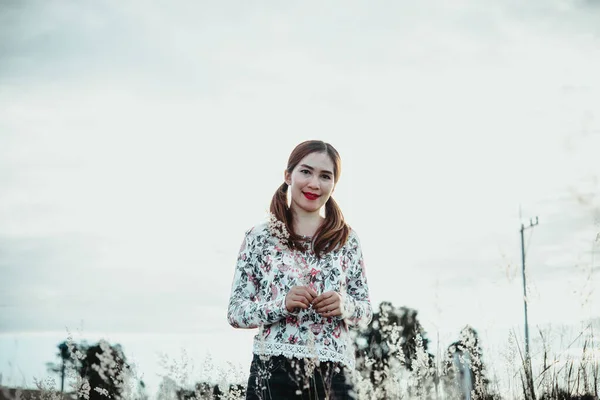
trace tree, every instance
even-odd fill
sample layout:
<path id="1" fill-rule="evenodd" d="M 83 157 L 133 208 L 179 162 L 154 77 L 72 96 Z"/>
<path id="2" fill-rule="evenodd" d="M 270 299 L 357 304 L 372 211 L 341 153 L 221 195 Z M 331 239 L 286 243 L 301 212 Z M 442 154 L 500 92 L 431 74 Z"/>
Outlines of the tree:
<path id="1" fill-rule="evenodd" d="M 144 381 L 137 381 L 137 393 L 129 393 L 129 389 L 133 389 L 131 379 L 133 375 L 132 367 L 128 364 L 122 348 L 119 344 L 111 345 L 106 340 L 101 340 L 93 345 L 89 345 L 85 342 L 78 344 L 70 342 L 62 342 L 57 346 L 59 350 L 57 356 L 62 360 L 58 364 L 46 363 L 50 371 L 60 374 L 61 380 L 61 392 L 64 391 L 64 385 L 66 377 L 77 378 L 76 389 L 80 398 L 85 397 L 89 393 L 89 400 L 104 400 L 108 397 L 117 400 L 127 395 L 142 399 L 146 398 Z"/>
<path id="2" fill-rule="evenodd" d="M 67 368 L 75 366 L 75 357 L 71 353 L 68 346 L 66 340 L 57 345 L 58 349 L 57 357 L 59 357 L 61 361 L 57 364 L 53 363 L 48 363 L 46 364 L 48 371 L 59 374 L 61 381 L 61 394 L 64 393 L 64 385 L 66 374 Z M 74 349 L 78 349 L 76 345 L 73 345 Z"/>
<path id="3" fill-rule="evenodd" d="M 114 399 L 119 399 L 125 390 L 128 383 L 130 368 L 122 349 L 119 344 L 112 346 L 104 340 L 100 340 L 97 344 L 85 348 L 85 357 L 81 362 L 79 370 L 79 374 L 82 378 L 86 378 L 91 388 L 89 395 L 89 400 L 103 400 L 107 397 Z"/>
<path id="4" fill-rule="evenodd" d="M 436 379 L 433 367 L 434 356 L 427 351 L 429 341 L 426 337 L 426 332 L 418 320 L 416 310 L 406 307 L 394 307 L 391 302 L 382 302 L 379 306 L 379 311 L 374 314 L 371 322 L 368 326 L 357 333 L 355 339 L 356 349 L 357 369 L 366 370 L 373 385 L 380 386 L 388 378 L 390 368 L 395 361 L 421 379 L 430 378 Z M 367 358 L 373 362 L 370 368 L 365 368 Z"/>
<path id="5" fill-rule="evenodd" d="M 379 312 L 374 313 L 371 323 L 365 328 L 359 331 L 355 339 L 357 347 L 357 357 L 362 358 L 366 357 L 380 359 L 384 361 L 395 355 L 399 357 L 408 370 L 413 370 L 413 362 L 416 358 L 417 346 L 417 335 L 421 336 L 423 348 L 427 351 L 429 342 L 424 329 L 417 318 L 418 311 L 407 307 L 394 307 L 391 302 L 382 302 L 379 307 Z"/>

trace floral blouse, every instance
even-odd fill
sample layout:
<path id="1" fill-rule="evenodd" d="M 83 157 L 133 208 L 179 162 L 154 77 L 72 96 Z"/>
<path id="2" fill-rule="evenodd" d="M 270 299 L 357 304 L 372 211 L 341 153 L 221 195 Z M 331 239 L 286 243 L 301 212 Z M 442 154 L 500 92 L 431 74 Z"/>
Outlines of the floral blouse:
<path id="1" fill-rule="evenodd" d="M 236 328 L 260 328 L 254 339 L 254 353 L 260 355 L 283 355 L 288 358 L 317 358 L 321 361 L 339 362 L 350 368 L 354 368 L 355 360 L 353 341 L 349 333 L 349 327 L 369 324 L 373 316 L 361 248 L 357 234 L 351 229 L 347 242 L 341 248 L 328 252 L 318 259 L 310 247 L 310 238 L 306 237 L 305 251 L 290 251 L 270 231 L 266 222 L 247 231 L 238 256 L 231 292 L 227 316 L 230 324 Z M 288 312 L 285 306 L 285 297 L 292 286 L 310 286 L 319 294 L 329 291 L 336 291 L 342 296 L 342 315 L 335 317 L 322 317 L 311 308 Z"/>

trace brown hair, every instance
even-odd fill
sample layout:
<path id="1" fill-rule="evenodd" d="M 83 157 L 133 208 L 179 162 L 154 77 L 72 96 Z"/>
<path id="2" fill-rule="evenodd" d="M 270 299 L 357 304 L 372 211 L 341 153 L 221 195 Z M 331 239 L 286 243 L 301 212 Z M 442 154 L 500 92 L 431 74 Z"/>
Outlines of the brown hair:
<path id="1" fill-rule="evenodd" d="M 312 241 L 314 253 L 319 257 L 327 251 L 335 250 L 345 244 L 349 236 L 350 228 L 345 222 L 342 211 L 331 196 L 325 204 L 325 220 L 315 234 Z M 341 171 L 341 159 L 339 153 L 331 144 L 316 140 L 311 140 L 298 144 L 289 156 L 286 171 L 291 174 L 294 169 L 303 158 L 312 153 L 327 153 L 334 165 L 334 185 L 338 182 Z M 270 210 L 278 220 L 283 222 L 289 234 L 288 244 L 291 248 L 302 249 L 303 238 L 294 233 L 292 211 L 287 204 L 287 194 L 288 186 L 285 181 L 276 191 L 271 201 Z"/>

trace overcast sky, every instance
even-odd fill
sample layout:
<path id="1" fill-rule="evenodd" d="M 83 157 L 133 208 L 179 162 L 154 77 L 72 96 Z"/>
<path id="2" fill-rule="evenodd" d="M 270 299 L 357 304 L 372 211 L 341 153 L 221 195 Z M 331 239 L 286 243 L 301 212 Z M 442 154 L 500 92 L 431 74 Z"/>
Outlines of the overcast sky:
<path id="1" fill-rule="evenodd" d="M 600 316 L 598 287 L 600 209 L 600 2 L 589 0 L 478 1 L 288 2 L 213 2 L 179 1 L 163 5 L 137 1 L 0 1 L 0 369 L 4 382 L 44 374 L 44 362 L 53 360 L 56 345 L 70 328 L 91 338 L 106 337 L 124 345 L 126 355 L 136 359 L 154 391 L 156 351 L 176 351 L 183 346 L 197 359 L 208 353 L 219 363 L 231 362 L 250 367 L 252 331 L 233 330 L 225 319 L 236 256 L 245 230 L 264 219 L 272 195 L 281 182 L 288 155 L 298 142 L 318 138 L 332 143 L 341 153 L 344 172 L 334 195 L 362 242 L 373 304 L 386 300 L 416 309 L 434 344 L 445 348 L 467 323 L 489 338 L 486 346 L 505 342 L 510 328 L 522 333 L 523 321 L 519 227 L 537 215 L 540 225 L 526 231 L 531 323 L 573 326 Z"/>

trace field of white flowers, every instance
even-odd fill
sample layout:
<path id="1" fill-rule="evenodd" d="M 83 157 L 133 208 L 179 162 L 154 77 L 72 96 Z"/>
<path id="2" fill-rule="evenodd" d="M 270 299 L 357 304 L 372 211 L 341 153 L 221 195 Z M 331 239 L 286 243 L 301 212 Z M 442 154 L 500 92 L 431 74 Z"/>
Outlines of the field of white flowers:
<path id="1" fill-rule="evenodd" d="M 432 355 L 427 351 L 419 334 L 414 336 L 412 359 L 407 361 L 403 347 L 410 345 L 402 336 L 402 328 L 395 324 L 381 325 L 381 348 L 385 348 L 386 357 L 359 356 L 357 369 L 351 378 L 355 388 L 354 399 L 365 400 L 388 399 L 428 399 L 432 400 L 485 399 L 561 399 L 593 400 L 599 398 L 600 358 L 600 341 L 597 335 L 600 321 L 589 321 L 579 332 L 569 333 L 538 330 L 532 348 L 532 374 L 528 373 L 522 342 L 514 332 L 510 334 L 502 354 L 501 365 L 487 361 L 482 353 L 477 334 L 472 328 L 465 328 L 461 333 L 460 339 L 443 354 Z M 94 400 L 106 399 L 145 400 L 152 398 L 159 400 L 245 399 L 245 375 L 231 364 L 231 370 L 218 369 L 207 357 L 199 373 L 194 372 L 189 358 L 184 349 L 180 356 L 162 355 L 160 363 L 164 372 L 158 392 L 149 396 L 145 391 L 143 382 L 137 374 L 135 365 L 128 362 L 122 349 L 103 340 L 95 345 L 86 347 L 74 342 L 70 333 L 64 344 L 61 362 L 53 365 L 55 374 L 35 379 L 37 390 L 3 387 L 0 380 L 1 399 L 20 400 L 58 400 L 62 398 Z M 301 384 L 308 392 L 308 398 L 331 398 L 316 395 L 309 390 L 320 376 L 311 374 Z M 550 346 L 558 336 L 564 346 L 559 350 L 553 350 Z M 264 398 L 269 399 L 269 387 L 264 387 Z M 61 396 L 61 376 L 65 376 L 63 392 Z"/>

